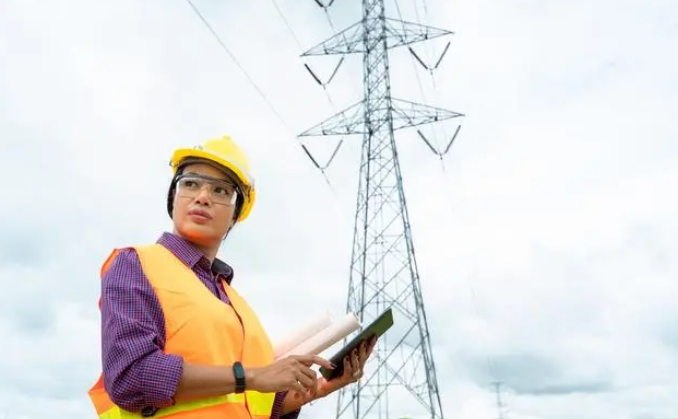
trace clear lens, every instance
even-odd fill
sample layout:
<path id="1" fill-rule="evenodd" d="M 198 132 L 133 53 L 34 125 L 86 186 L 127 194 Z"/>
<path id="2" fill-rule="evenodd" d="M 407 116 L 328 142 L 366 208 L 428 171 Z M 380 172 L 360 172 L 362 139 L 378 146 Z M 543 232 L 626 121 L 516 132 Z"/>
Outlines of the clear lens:
<path id="1" fill-rule="evenodd" d="M 204 176 L 194 175 L 186 175 L 180 177 L 177 182 L 177 195 L 188 198 L 195 198 L 205 189 L 209 192 L 211 200 L 215 203 L 226 205 L 235 205 L 238 193 L 237 188 L 234 184 L 225 181 Z"/>

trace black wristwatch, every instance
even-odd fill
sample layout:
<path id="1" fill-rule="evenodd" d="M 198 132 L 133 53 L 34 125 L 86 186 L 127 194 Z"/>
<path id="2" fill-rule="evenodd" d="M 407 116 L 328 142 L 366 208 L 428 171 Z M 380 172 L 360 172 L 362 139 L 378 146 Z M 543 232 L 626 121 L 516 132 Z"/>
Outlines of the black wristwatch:
<path id="1" fill-rule="evenodd" d="M 245 378 L 245 373 L 243 365 L 237 360 L 233 365 L 233 371 L 235 378 L 235 393 L 244 393 L 246 385 Z"/>

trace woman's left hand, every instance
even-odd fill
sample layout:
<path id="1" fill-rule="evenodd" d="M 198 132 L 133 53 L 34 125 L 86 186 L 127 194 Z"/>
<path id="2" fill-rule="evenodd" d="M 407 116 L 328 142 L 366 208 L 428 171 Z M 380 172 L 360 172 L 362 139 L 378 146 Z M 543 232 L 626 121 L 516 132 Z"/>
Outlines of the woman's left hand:
<path id="1" fill-rule="evenodd" d="M 372 352 L 377 342 L 377 338 L 375 337 L 367 341 L 362 343 L 358 349 L 344 359 L 344 368 L 342 376 L 329 380 L 329 381 L 321 377 L 318 380 L 318 386 L 315 394 L 306 394 L 302 395 L 298 393 L 294 395 L 295 399 L 299 400 L 299 397 L 303 397 L 303 404 L 307 403 L 312 400 L 318 399 L 327 396 L 333 392 L 358 381 L 363 377 L 363 369 L 365 364 Z"/>

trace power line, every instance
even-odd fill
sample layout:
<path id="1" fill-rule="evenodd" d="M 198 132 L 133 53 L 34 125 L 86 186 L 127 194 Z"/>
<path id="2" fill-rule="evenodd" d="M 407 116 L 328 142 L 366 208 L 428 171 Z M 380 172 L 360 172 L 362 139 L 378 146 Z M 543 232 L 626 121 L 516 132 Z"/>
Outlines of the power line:
<path id="1" fill-rule="evenodd" d="M 295 33 L 278 4 L 276 0 L 271 0 L 278 14 L 283 21 L 286 27 L 291 34 L 300 51 L 304 49 Z"/>
<path id="2" fill-rule="evenodd" d="M 225 43 L 191 0 L 185 0 L 187 2 L 206 28 L 210 31 L 220 46 L 223 52 L 227 54 L 240 70 L 268 106 L 273 113 L 293 137 L 295 132 L 274 106 L 264 93 L 262 89 L 256 84 L 245 68 L 241 65 L 239 61 L 226 45 Z M 323 170 L 323 176 L 332 193 L 335 194 L 334 190 L 328 177 Z M 309 157 L 311 157 L 309 152 L 303 144 L 301 144 L 304 151 Z M 319 167 L 317 163 L 314 160 L 315 165 Z"/>
<path id="3" fill-rule="evenodd" d="M 266 96 L 263 91 L 254 81 L 249 74 L 230 50 L 225 43 L 201 13 L 191 0 L 186 0 L 186 1 L 205 26 L 212 34 L 222 49 L 231 59 L 236 65 L 265 102 L 283 125 L 291 132 L 294 132 L 290 125 L 286 121 L 276 109 Z"/>

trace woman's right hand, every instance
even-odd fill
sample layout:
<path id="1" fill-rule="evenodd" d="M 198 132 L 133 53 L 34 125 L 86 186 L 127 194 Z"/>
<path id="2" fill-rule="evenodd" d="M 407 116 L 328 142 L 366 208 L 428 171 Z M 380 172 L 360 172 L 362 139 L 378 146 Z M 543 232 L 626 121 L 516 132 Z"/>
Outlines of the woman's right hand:
<path id="1" fill-rule="evenodd" d="M 252 390 L 264 393 L 277 392 L 293 389 L 301 393 L 309 393 L 313 396 L 317 390 L 317 373 L 311 369 L 312 365 L 316 364 L 329 369 L 335 368 L 330 362 L 320 357 L 313 355 L 306 355 L 304 356 L 292 356 L 281 359 L 265 367 L 245 369 L 247 390 Z"/>

